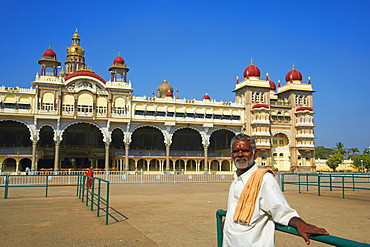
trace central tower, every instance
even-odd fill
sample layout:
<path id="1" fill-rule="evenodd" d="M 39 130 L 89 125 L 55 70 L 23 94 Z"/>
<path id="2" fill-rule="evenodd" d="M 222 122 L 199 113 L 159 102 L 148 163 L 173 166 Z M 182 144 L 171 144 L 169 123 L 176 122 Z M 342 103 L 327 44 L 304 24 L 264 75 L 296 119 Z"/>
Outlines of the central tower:
<path id="1" fill-rule="evenodd" d="M 82 69 L 86 69 L 84 54 L 84 50 L 80 45 L 80 40 L 77 28 L 72 38 L 72 45 L 68 48 L 67 49 L 67 55 L 65 65 L 66 68 L 65 73 L 67 75 Z"/>

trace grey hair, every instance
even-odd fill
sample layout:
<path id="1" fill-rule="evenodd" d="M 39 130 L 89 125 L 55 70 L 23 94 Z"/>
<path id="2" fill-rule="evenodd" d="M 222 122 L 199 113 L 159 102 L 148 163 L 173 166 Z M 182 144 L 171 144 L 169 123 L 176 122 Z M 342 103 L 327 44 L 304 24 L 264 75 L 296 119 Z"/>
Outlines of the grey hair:
<path id="1" fill-rule="evenodd" d="M 247 141 L 251 143 L 251 146 L 253 153 L 255 152 L 257 148 L 256 147 L 256 143 L 253 137 L 250 136 L 243 133 L 238 133 L 240 134 L 235 135 L 231 140 L 230 146 L 232 150 L 233 143 L 237 141 Z"/>

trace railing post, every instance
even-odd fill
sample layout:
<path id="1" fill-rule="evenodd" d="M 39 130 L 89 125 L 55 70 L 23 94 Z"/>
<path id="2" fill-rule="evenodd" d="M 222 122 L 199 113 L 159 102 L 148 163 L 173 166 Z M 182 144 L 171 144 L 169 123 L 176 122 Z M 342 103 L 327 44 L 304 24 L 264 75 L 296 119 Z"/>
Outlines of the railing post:
<path id="1" fill-rule="evenodd" d="M 353 191 L 355 191 L 355 181 L 354 174 L 352 174 L 352 181 L 353 187 Z"/>
<path id="2" fill-rule="evenodd" d="M 110 183 L 108 180 L 106 183 L 107 188 L 106 189 L 106 225 L 108 225 L 109 208 L 109 191 Z"/>
<path id="3" fill-rule="evenodd" d="M 46 184 L 45 188 L 46 186 L 46 192 L 45 197 L 48 197 L 48 183 L 49 179 L 48 181 L 49 175 L 45 175 L 46 180 L 45 184 Z"/>
<path id="4" fill-rule="evenodd" d="M 330 191 L 332 191 L 332 174 L 329 174 L 330 184 Z"/>
<path id="5" fill-rule="evenodd" d="M 285 181 L 284 177 L 285 179 L 285 174 L 281 174 L 281 179 L 282 189 L 283 193 L 285 190 L 284 185 L 285 187 Z"/>
<path id="6" fill-rule="evenodd" d="M 99 178 L 98 182 L 99 180 L 98 185 L 98 195 L 97 210 L 97 217 L 101 216 L 100 215 L 100 207 L 101 191 L 101 181 Z"/>
<path id="7" fill-rule="evenodd" d="M 319 173 L 318 178 L 318 196 L 322 195 L 321 194 L 320 190 L 321 182 L 321 176 Z"/>
<path id="8" fill-rule="evenodd" d="M 308 177 L 309 177 L 307 172 L 306 174 L 306 191 L 309 191 L 308 186 Z"/>
<path id="9" fill-rule="evenodd" d="M 91 195 L 91 201 L 90 210 L 93 211 L 93 207 L 94 193 L 94 188 L 95 180 L 94 182 L 95 178 L 92 177 L 91 179 L 92 179 Z"/>
<path id="10" fill-rule="evenodd" d="M 4 195 L 4 199 L 8 199 L 8 195 L 9 183 L 10 175 L 5 175 L 5 182 Z"/>
<path id="11" fill-rule="evenodd" d="M 345 189 L 345 185 L 344 181 L 345 177 L 343 175 L 342 177 L 342 196 L 343 200 L 345 197 L 344 193 Z"/>
<path id="12" fill-rule="evenodd" d="M 298 174 L 298 183 L 299 193 L 301 193 L 301 187 L 300 189 L 301 183 L 300 178 L 301 176 L 300 175 L 302 174 Z"/>

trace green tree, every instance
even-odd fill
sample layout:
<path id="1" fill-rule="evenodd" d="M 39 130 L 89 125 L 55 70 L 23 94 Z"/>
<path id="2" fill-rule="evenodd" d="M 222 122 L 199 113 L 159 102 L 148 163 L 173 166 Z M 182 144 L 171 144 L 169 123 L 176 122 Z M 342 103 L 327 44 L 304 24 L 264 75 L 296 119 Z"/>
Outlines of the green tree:
<path id="1" fill-rule="evenodd" d="M 344 158 L 343 154 L 342 154 L 338 152 L 336 153 L 329 158 L 326 162 L 327 165 L 335 172 L 337 167 L 343 162 Z"/>
<path id="2" fill-rule="evenodd" d="M 363 171 L 367 170 L 367 172 L 370 168 L 370 155 L 368 154 L 361 154 L 355 158 L 353 162 L 353 166 L 359 170 L 359 171 Z"/>
<path id="3" fill-rule="evenodd" d="M 316 147 L 315 148 L 315 157 L 318 158 L 323 159 L 327 159 L 333 154 L 333 150 L 331 148 L 327 148 L 323 146 L 318 146 Z"/>
<path id="4" fill-rule="evenodd" d="M 369 148 L 365 148 L 363 152 L 363 154 L 365 154 L 370 155 L 370 146 Z"/>
<path id="5" fill-rule="evenodd" d="M 333 148 L 333 150 L 335 153 L 339 153 L 343 155 L 344 156 L 346 155 L 347 151 L 347 150 L 348 149 L 344 148 L 344 144 L 342 142 L 338 142 L 337 144 L 336 142 L 336 146 L 337 147 Z"/>
<path id="6" fill-rule="evenodd" d="M 349 151 L 348 152 L 353 154 L 358 153 L 360 152 L 358 148 L 351 148 L 347 150 Z"/>

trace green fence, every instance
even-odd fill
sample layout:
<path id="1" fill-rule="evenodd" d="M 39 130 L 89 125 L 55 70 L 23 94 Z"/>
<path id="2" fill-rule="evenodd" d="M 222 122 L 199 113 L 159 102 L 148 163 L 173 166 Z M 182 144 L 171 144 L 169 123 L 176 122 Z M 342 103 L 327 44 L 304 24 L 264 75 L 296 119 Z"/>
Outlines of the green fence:
<path id="1" fill-rule="evenodd" d="M 105 221 L 108 225 L 109 209 L 109 186 L 110 182 L 100 178 L 92 178 L 92 184 L 91 188 L 86 188 L 86 180 L 89 176 L 78 174 L 73 175 L 71 174 L 62 175 L 58 174 L 50 174 L 46 175 L 0 175 L 0 187 L 4 188 L 4 199 L 9 199 L 9 192 L 10 188 L 33 187 L 45 187 L 45 197 L 49 197 L 49 191 L 50 187 L 72 186 L 76 187 L 76 194 L 82 201 L 86 203 L 86 206 L 90 206 L 90 210 L 92 211 L 96 208 L 97 217 L 100 217 L 100 210 L 105 211 Z"/>
<path id="2" fill-rule="evenodd" d="M 9 189 L 13 187 L 14 188 L 27 187 L 45 187 L 45 197 L 48 197 L 49 193 L 49 187 L 72 186 L 76 186 L 76 195 L 78 195 L 78 189 L 77 185 L 81 179 L 81 175 L 55 175 L 49 174 L 51 175 L 0 175 L 0 187 L 4 187 L 4 199 L 8 199 L 9 195 Z M 63 182 L 67 180 L 69 182 Z"/>
<path id="3" fill-rule="evenodd" d="M 311 235 L 308 237 L 312 240 L 340 247 L 369 247 L 370 245 L 370 244 L 363 243 L 354 241 L 347 239 L 338 237 L 331 235 Z M 222 225 L 222 217 L 226 216 L 226 211 L 222 210 L 218 210 L 216 213 L 217 235 L 217 242 L 219 247 L 222 247 L 223 236 Z M 279 224 L 275 224 L 275 230 L 279 231 L 298 236 L 300 236 L 296 228 L 289 226 L 284 226 Z"/>
<path id="4" fill-rule="evenodd" d="M 109 192 L 110 182 L 106 180 L 100 178 L 90 177 L 86 175 L 81 175 L 82 179 L 80 179 L 78 185 L 79 191 L 78 195 L 81 200 L 86 203 L 86 206 L 90 206 L 90 210 L 93 211 L 94 209 L 94 204 L 96 207 L 96 216 L 99 217 L 100 215 L 100 210 L 105 211 L 105 219 L 106 225 L 108 225 L 109 209 Z M 91 188 L 86 186 L 86 181 L 88 178 L 92 179 L 92 183 Z M 105 206 L 101 206 L 102 203 Z"/>
<path id="5" fill-rule="evenodd" d="M 317 187 L 318 196 L 321 196 L 321 192 L 322 188 L 329 188 L 330 191 L 333 191 L 333 188 L 341 189 L 342 193 L 342 198 L 345 199 L 345 190 L 348 189 L 355 191 L 356 190 L 370 190 L 370 175 L 366 174 L 326 174 L 308 173 L 304 174 L 292 173 L 288 173 L 286 174 L 282 174 L 281 181 L 282 191 L 284 191 L 286 183 L 287 184 L 297 185 L 299 193 L 301 193 L 301 187 L 306 188 L 306 191 L 309 191 L 309 187 L 312 186 Z"/>

